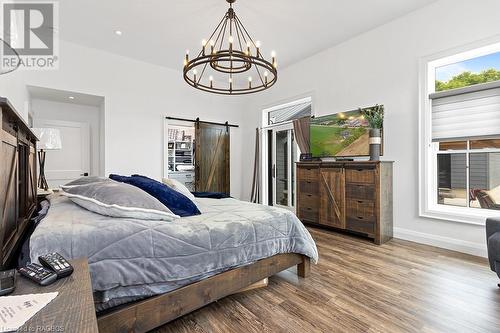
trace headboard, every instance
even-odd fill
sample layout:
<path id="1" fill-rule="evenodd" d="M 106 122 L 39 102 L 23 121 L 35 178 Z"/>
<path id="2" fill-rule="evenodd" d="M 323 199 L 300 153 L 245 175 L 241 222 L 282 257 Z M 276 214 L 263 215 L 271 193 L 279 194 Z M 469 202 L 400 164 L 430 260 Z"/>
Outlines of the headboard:
<path id="1" fill-rule="evenodd" d="M 0 133 L 1 144 L 0 159 L 2 166 L 0 170 L 0 269 L 10 268 L 15 265 L 19 247 L 23 241 L 31 218 L 36 209 L 37 202 L 36 136 L 6 98 L 0 97 L 0 119 L 2 126 Z"/>

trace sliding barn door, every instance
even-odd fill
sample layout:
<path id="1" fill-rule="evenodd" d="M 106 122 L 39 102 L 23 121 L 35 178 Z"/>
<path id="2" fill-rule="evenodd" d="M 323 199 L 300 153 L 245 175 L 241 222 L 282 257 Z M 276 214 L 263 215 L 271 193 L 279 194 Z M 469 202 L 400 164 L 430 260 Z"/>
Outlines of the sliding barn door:
<path id="1" fill-rule="evenodd" d="M 196 166 L 196 179 L 195 186 L 197 192 L 213 192 L 230 193 L 230 158 L 229 154 L 230 148 L 230 138 L 229 127 L 225 126 L 206 124 L 200 122 L 196 124 L 196 132 L 195 136 L 196 144 L 195 156 Z"/>
<path id="2" fill-rule="evenodd" d="M 345 181 L 343 168 L 331 168 L 320 169 L 320 177 L 319 181 L 321 194 L 320 195 L 321 200 L 320 205 L 320 224 L 326 225 L 339 228 L 345 228 L 345 209 L 343 199 L 345 196 L 344 192 L 345 190 Z"/>

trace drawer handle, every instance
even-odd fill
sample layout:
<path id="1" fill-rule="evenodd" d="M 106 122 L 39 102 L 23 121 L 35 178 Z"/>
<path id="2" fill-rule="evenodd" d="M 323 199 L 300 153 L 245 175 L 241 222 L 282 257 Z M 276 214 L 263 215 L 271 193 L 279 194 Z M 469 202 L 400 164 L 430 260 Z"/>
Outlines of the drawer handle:
<path id="1" fill-rule="evenodd" d="M 363 220 L 364 218 L 360 216 L 358 216 L 359 221 L 360 220 Z"/>
<path id="2" fill-rule="evenodd" d="M 311 171 L 313 169 L 307 168 L 308 171 Z"/>
<path id="3" fill-rule="evenodd" d="M 361 200 L 356 201 L 361 204 L 364 202 Z"/>
<path id="4" fill-rule="evenodd" d="M 307 181 L 307 184 L 311 184 L 311 182 L 309 181 Z"/>
<path id="5" fill-rule="evenodd" d="M 311 194 L 307 194 L 308 197 L 312 197 L 312 195 Z"/>
<path id="6" fill-rule="evenodd" d="M 307 210 L 311 210 L 313 209 L 308 207 Z"/>
<path id="7" fill-rule="evenodd" d="M 358 172 L 362 172 L 364 170 L 362 169 L 357 169 Z"/>

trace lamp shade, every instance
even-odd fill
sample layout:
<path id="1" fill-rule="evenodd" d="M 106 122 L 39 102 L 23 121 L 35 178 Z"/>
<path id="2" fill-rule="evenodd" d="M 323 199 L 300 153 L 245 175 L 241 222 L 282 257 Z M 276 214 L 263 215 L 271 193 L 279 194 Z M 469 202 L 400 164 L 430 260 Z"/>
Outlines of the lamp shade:
<path id="1" fill-rule="evenodd" d="M 37 147 L 40 150 L 58 150 L 62 149 L 62 145 L 60 131 L 59 129 L 49 128 L 32 128 L 33 131 L 37 136 L 39 140 Z"/>

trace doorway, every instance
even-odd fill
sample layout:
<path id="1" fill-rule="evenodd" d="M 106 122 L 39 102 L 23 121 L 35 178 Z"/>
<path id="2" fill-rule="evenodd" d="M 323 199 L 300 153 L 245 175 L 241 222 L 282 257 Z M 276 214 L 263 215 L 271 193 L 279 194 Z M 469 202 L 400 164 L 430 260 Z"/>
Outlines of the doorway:
<path id="1" fill-rule="evenodd" d="M 45 175 L 50 188 L 56 188 L 60 185 L 62 185 L 81 177 L 90 175 L 90 165 L 91 161 L 90 148 L 90 127 L 88 123 L 84 122 L 74 122 L 34 118 L 34 128 L 54 128 L 60 131 L 62 146 L 61 150 L 47 151 L 47 155 L 45 167 Z"/>
<path id="2" fill-rule="evenodd" d="M 261 140 L 263 149 L 261 156 L 263 199 L 261 203 L 276 206 L 295 211 L 296 203 L 296 163 L 300 158 L 300 150 L 295 140 L 294 126 L 293 124 L 294 120 L 306 117 L 310 117 L 312 113 L 312 97 L 306 97 L 295 101 L 279 105 L 269 108 L 263 110 L 263 123 Z"/>
<path id="3" fill-rule="evenodd" d="M 166 119 L 165 124 L 165 132 L 164 173 L 165 177 L 178 180 L 186 186 L 191 192 L 214 192 L 230 194 L 230 132 L 229 125 L 225 125 L 195 121 L 174 120 Z"/>
<path id="4" fill-rule="evenodd" d="M 287 125 L 277 126 L 271 130 L 272 135 L 271 154 L 272 157 L 270 161 L 271 165 L 272 185 L 272 205 L 293 210 L 295 210 L 295 182 L 296 166 L 295 164 L 298 160 L 298 147 L 295 141 L 293 127 L 292 123 Z"/>
<path id="5" fill-rule="evenodd" d="M 46 154 L 45 175 L 50 188 L 54 188 L 83 176 L 104 176 L 104 97 L 40 87 L 29 86 L 28 90 L 30 94 L 30 111 L 34 128 L 54 128 L 60 131 L 62 146 L 61 150 L 48 150 Z"/>

